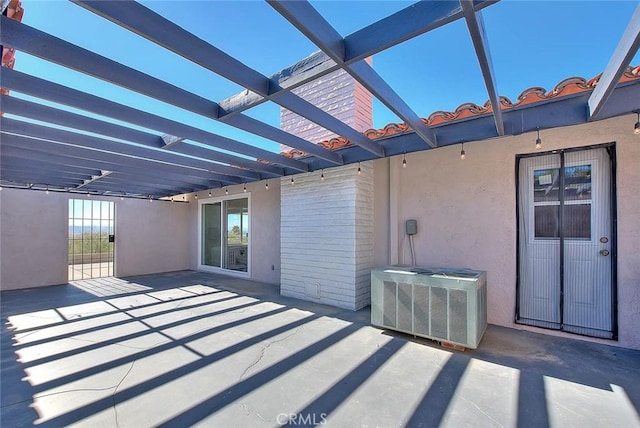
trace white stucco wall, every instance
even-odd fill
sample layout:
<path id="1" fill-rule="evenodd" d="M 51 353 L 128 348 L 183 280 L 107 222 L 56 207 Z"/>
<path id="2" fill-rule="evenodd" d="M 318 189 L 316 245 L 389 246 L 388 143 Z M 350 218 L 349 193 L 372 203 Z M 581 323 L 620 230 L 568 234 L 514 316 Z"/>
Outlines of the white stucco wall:
<path id="1" fill-rule="evenodd" d="M 0 194 L 0 289 L 4 290 L 36 287 L 66 283 L 68 274 L 67 260 L 68 254 L 68 199 L 75 196 L 68 193 L 51 192 L 48 196 L 44 192 L 3 188 Z M 185 204 L 141 200 L 112 198 L 97 198 L 115 201 L 116 222 L 115 275 L 124 276 L 188 269 L 190 265 L 189 254 L 189 206 Z M 82 194 L 75 198 L 85 198 Z"/>
<path id="2" fill-rule="evenodd" d="M 405 220 L 413 218 L 418 220 L 418 233 L 415 237 L 417 264 L 429 266 L 464 267 L 488 271 L 488 319 L 489 323 L 559 335 L 564 333 L 527 327 L 514 324 L 516 292 L 516 253 L 515 160 L 516 154 L 535 152 L 535 133 L 512 137 L 505 137 L 477 143 L 465 143 L 466 159 L 460 160 L 460 145 L 442 148 L 407 155 L 407 168 L 401 168 L 401 160 L 397 157 L 390 160 L 391 185 L 389 190 L 390 210 L 389 230 L 376 228 L 376 246 L 390 235 L 391 250 L 390 263 L 401 262 L 403 249 L 405 262 L 409 263 L 408 241 L 403 241 Z M 640 138 L 632 134 L 635 117 L 627 116 L 583 125 L 541 131 L 544 151 L 563 148 L 616 142 L 617 159 L 618 241 L 618 302 L 619 342 L 603 341 L 611 344 L 640 349 L 640 246 Z M 386 189 L 376 187 L 376 192 L 385 192 Z"/>
<path id="3" fill-rule="evenodd" d="M 68 194 L 51 193 L 47 195 L 43 192 L 3 188 L 0 192 L 0 290 L 18 289 L 66 283 L 68 273 Z"/>
<path id="4" fill-rule="evenodd" d="M 243 190 L 243 185 L 228 186 L 228 196 L 243 194 L 251 197 L 250 227 L 250 278 L 257 281 L 277 285 L 280 281 L 280 179 L 269 180 L 269 189 L 265 189 L 265 182 L 261 181 L 247 184 L 247 194 Z M 198 221 L 198 204 L 194 193 L 187 195 L 190 202 L 189 226 L 190 246 L 189 244 L 190 265 L 191 269 L 198 269 L 199 254 L 198 241 L 199 226 Z M 212 199 L 226 197 L 225 188 L 211 189 Z M 199 201 L 207 200 L 209 191 L 197 192 Z"/>
<path id="5" fill-rule="evenodd" d="M 128 199 L 121 200 L 117 199 L 115 208 L 116 216 L 116 229 L 115 272 L 118 277 L 182 270 L 190 268 L 189 248 L 191 244 L 189 233 L 190 218 L 189 213 L 189 204 L 157 201 L 150 202 L 142 200 Z"/>
<path id="6" fill-rule="evenodd" d="M 320 172 L 295 175 L 295 185 L 291 186 L 289 177 L 281 179 L 281 294 L 350 309 L 358 309 L 369 304 L 370 269 L 373 264 L 373 228 L 374 224 L 373 207 L 373 168 L 369 161 L 361 164 L 362 174 L 357 176 L 358 164 L 324 170 L 325 180 L 320 181 Z"/>

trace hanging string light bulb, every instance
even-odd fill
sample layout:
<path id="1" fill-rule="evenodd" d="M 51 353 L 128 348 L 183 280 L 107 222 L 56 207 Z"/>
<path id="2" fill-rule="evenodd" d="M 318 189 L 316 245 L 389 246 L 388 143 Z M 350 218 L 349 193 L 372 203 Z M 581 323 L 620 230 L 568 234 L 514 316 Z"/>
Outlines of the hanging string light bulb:
<path id="1" fill-rule="evenodd" d="M 407 164 L 406 157 L 406 153 L 404 153 L 403 156 L 402 167 L 405 168 L 406 168 Z"/>
<path id="2" fill-rule="evenodd" d="M 269 188 L 268 179 L 265 183 L 265 189 L 268 190 L 269 190 Z"/>
<path id="3" fill-rule="evenodd" d="M 358 165 L 357 174 L 360 175 L 361 175 L 361 164 L 359 160 Z"/>
<path id="4" fill-rule="evenodd" d="M 323 171 L 324 171 L 322 168 L 321 173 L 320 180 L 323 181 L 325 180 L 325 177 Z"/>
<path id="5" fill-rule="evenodd" d="M 464 160 L 466 158 L 466 154 L 464 148 L 464 143 L 462 143 L 460 155 L 461 160 Z"/>
<path id="6" fill-rule="evenodd" d="M 536 146 L 535 144 L 536 149 L 541 149 L 542 145 L 542 142 L 540 138 L 540 129 L 541 128 L 537 127 L 537 133 Z"/>

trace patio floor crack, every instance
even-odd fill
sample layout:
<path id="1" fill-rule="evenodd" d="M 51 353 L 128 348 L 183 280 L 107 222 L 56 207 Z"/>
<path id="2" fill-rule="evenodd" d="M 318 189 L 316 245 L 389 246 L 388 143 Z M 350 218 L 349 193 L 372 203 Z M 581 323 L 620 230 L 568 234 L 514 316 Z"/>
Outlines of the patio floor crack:
<path id="1" fill-rule="evenodd" d="M 113 408 L 115 416 L 115 421 L 116 427 L 120 427 L 118 419 L 118 413 L 117 408 L 116 397 L 118 390 L 118 389 L 127 377 L 131 372 L 135 363 L 135 361 L 136 360 L 132 361 L 129 368 L 122 378 L 115 387 L 114 391 L 112 395 L 113 404 Z"/>
<path id="2" fill-rule="evenodd" d="M 265 354 L 267 349 L 273 344 L 282 342 L 292 337 L 298 333 L 304 326 L 300 326 L 294 331 L 288 335 L 280 339 L 274 340 L 269 342 L 264 346 L 261 347 L 258 357 L 250 364 L 245 369 L 241 375 L 239 379 L 242 380 L 247 373 L 255 366 L 260 363 Z"/>
<path id="3" fill-rule="evenodd" d="M 485 416 L 491 421 L 498 426 L 502 428 L 504 428 L 504 426 L 499 422 L 492 417 L 486 412 L 479 407 L 475 402 L 462 396 L 463 395 L 455 395 L 459 398 L 471 404 L 481 413 Z"/>

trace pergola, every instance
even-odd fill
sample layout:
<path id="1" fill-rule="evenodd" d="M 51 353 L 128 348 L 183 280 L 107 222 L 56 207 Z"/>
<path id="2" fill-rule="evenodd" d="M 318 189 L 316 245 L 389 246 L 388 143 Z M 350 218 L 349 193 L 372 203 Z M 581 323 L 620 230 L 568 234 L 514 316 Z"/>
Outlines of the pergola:
<path id="1" fill-rule="evenodd" d="M 2 88 L 157 132 L 147 132 L 6 94 L 1 95 L 1 111 L 23 119 L 1 117 L 0 185 L 7 187 L 34 188 L 105 195 L 160 198 L 212 188 L 257 181 L 449 145 L 588 122 L 628 114 L 640 109 L 640 80 L 620 81 L 640 45 L 640 5 L 635 11 L 595 89 L 526 105 L 509 105 L 500 97 L 481 11 L 497 2 L 488 0 L 420 1 L 344 37 L 307 1 L 268 1 L 269 5 L 319 48 L 318 52 L 268 77 L 139 3 L 131 1 L 77 1 L 73 3 L 247 89 L 224 100 L 213 101 L 2 15 L 0 39 L 1 44 L 174 106 L 293 148 L 304 156 L 285 156 L 254 146 L 250 140 L 239 141 L 166 117 L 160 116 L 8 68 L 1 69 L 0 84 Z M 472 41 L 490 102 L 484 111 L 469 118 L 430 125 L 418 115 L 364 59 L 457 20 L 464 20 Z M 291 90 L 340 69 L 348 73 L 404 122 L 406 131 L 374 139 L 354 129 L 295 94 Z M 348 140 L 347 146 L 334 150 L 310 142 L 249 116 L 246 111 L 269 101 L 294 112 Z M 184 142 L 194 141 L 216 149 L 212 150 Z"/>

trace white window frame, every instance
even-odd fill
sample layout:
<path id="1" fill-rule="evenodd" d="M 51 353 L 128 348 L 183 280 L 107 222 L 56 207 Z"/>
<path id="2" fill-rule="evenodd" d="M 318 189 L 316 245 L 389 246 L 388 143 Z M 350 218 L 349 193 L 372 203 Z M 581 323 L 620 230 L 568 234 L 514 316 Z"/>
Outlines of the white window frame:
<path id="1" fill-rule="evenodd" d="M 529 180 L 527 193 L 530 202 L 529 213 L 529 218 L 530 230 L 528 234 L 529 242 L 552 241 L 560 239 L 558 238 L 544 238 L 535 236 L 535 216 L 534 211 L 536 206 L 559 206 L 561 202 L 557 201 L 534 202 L 533 187 L 534 174 L 536 170 L 545 169 L 560 169 L 560 162 L 550 162 L 546 164 L 528 167 Z M 590 242 L 594 242 L 594 226 L 593 219 L 595 214 L 592 199 L 587 199 L 579 201 L 565 201 L 565 205 L 589 204 L 591 213 L 590 239 L 582 238 L 564 238 L 568 240 L 572 240 Z M 590 165 L 592 169 L 592 174 L 594 174 L 595 169 L 600 167 L 596 159 L 591 157 L 586 159 L 582 159 L 579 161 L 566 162 L 565 168 L 587 165 Z M 592 182 L 592 193 L 597 191 L 597 183 Z"/>

